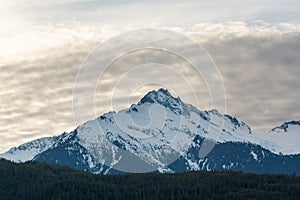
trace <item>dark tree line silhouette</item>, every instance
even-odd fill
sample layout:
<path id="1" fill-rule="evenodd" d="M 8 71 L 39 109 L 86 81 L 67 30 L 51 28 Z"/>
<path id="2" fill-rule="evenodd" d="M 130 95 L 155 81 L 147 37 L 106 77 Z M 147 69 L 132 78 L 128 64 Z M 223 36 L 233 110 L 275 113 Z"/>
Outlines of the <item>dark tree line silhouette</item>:
<path id="1" fill-rule="evenodd" d="M 122 199 L 126 200 L 137 199 L 209 199 L 275 199 L 300 199 L 300 177 L 293 175 L 265 175 L 247 174 L 239 172 L 224 171 L 220 172 L 211 172 L 203 171 L 172 174 L 159 174 L 155 173 L 141 174 L 105 175 L 97 175 L 79 171 L 70 168 L 47 164 L 43 163 L 31 162 L 20 164 L 13 163 L 2 159 L 0 162 L 0 200 L 18 199 L 31 200 L 39 199 L 43 200 L 100 199 Z"/>

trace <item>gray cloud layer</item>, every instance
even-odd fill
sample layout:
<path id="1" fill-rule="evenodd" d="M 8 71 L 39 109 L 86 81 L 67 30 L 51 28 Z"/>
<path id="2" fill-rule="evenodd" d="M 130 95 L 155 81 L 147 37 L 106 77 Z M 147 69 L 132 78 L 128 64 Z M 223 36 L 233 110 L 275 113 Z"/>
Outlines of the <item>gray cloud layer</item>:
<path id="1" fill-rule="evenodd" d="M 300 58 L 296 55 L 300 55 L 300 35 L 282 35 L 281 37 L 273 36 L 259 38 L 253 37 L 245 37 L 217 43 L 209 43 L 204 44 L 211 54 L 218 65 L 224 77 L 227 93 L 228 112 L 235 115 L 244 120 L 255 128 L 268 129 L 286 120 L 299 119 L 300 104 L 299 99 L 300 95 L 298 89 L 300 82 Z"/>
<path id="2" fill-rule="evenodd" d="M 100 22 L 121 24 L 125 22 L 128 25 L 152 25 L 156 24 L 171 25 L 178 24 L 183 25 L 189 23 L 196 23 L 210 21 L 226 21 L 237 20 L 252 21 L 258 19 L 262 19 L 269 22 L 278 22 L 287 21 L 295 23 L 300 23 L 299 9 L 300 5 L 298 1 L 292 0 L 278 0 L 274 2 L 273 0 L 257 0 L 247 1 L 233 0 L 229 1 L 223 0 L 200 1 L 196 0 L 187 1 L 173 0 L 160 1 L 156 0 L 144 0 L 140 1 L 134 0 L 119 0 L 115 1 L 91 0 L 67 0 L 55 1 L 15 0 L 4 3 L 12 6 L 10 8 L 22 14 L 29 19 L 33 19 L 39 22 L 70 22 L 77 20 L 84 22 Z"/>
<path id="3" fill-rule="evenodd" d="M 286 120 L 299 119 L 300 107 L 298 86 L 300 85 L 300 37 L 298 29 L 299 25 L 283 25 L 289 27 L 283 31 L 265 26 L 258 29 L 237 23 L 233 25 L 223 24 L 197 25 L 198 29 L 188 30 L 184 28 L 172 28 L 186 33 L 205 47 L 216 63 L 223 77 L 227 96 L 227 112 L 250 124 L 253 128 L 267 130 Z M 39 137 L 59 134 L 65 130 L 69 131 L 74 128 L 72 109 L 72 92 L 77 71 L 87 55 L 94 48 L 100 37 L 96 36 L 93 41 L 63 44 L 41 52 L 21 61 L 13 60 L 3 62 L 0 66 L 0 112 L 1 116 L 0 125 L 0 151 L 8 150 L 8 148 Z M 156 66 L 156 71 L 151 72 L 154 76 L 159 74 L 159 80 L 167 87 L 171 87 L 176 95 L 180 95 L 185 102 L 193 103 L 194 94 L 182 86 L 182 81 L 174 81 L 167 70 Z M 125 108 L 142 97 L 146 91 L 160 87 L 154 83 L 132 89 L 128 81 L 128 89 L 115 98 L 114 102 L 116 108 Z M 200 101 L 199 109 L 211 109 L 206 87 L 202 84 L 194 81 L 190 68 L 182 63 L 177 68 L 183 70 L 187 74 L 191 74 L 190 79 L 195 85 L 199 84 L 198 92 L 203 97 Z M 110 94 L 110 84 L 124 69 L 119 67 L 109 72 L 106 79 L 106 93 Z M 103 103 L 103 99 L 97 99 L 100 95 L 96 93 L 96 116 L 109 111 L 110 107 Z M 126 76 L 123 83 L 126 87 Z M 232 30 L 238 30 L 233 35 Z M 124 58 L 123 63 L 129 62 Z M 137 72 L 130 75 L 135 77 Z M 89 33 L 83 31 L 82 35 Z M 89 83 L 88 77 L 85 84 Z M 81 85 L 84 89 L 85 82 Z"/>

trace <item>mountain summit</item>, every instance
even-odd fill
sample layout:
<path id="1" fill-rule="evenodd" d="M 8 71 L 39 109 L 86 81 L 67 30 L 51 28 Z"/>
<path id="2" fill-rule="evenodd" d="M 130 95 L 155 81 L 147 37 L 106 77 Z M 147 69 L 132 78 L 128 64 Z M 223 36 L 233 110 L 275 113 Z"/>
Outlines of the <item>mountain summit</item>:
<path id="1" fill-rule="evenodd" d="M 281 131 L 288 132 L 288 129 L 292 127 L 296 127 L 296 128 L 300 126 L 300 120 L 298 121 L 294 121 L 294 120 L 292 121 L 284 122 L 281 126 L 273 128 L 272 131 L 280 132 Z"/>
<path id="2" fill-rule="evenodd" d="M 167 89 L 159 88 L 161 89 L 157 90 L 158 91 L 153 90 L 148 93 L 141 99 L 140 103 L 147 103 L 145 102 L 152 103 L 162 103 L 171 101 L 175 101 L 178 102 L 178 98 L 174 98 L 171 94 Z"/>
<path id="3" fill-rule="evenodd" d="M 151 172 L 156 171 L 163 173 L 177 172 L 193 170 L 234 170 L 258 173 L 295 173 L 300 174 L 300 155 L 299 138 L 300 126 L 296 123 L 287 123 L 288 127 L 293 126 L 292 130 L 282 125 L 281 129 L 287 130 L 283 133 L 292 131 L 289 139 L 281 139 L 285 136 L 277 128 L 267 133 L 259 133 L 254 131 L 245 123 L 227 114 L 223 115 L 216 110 L 202 111 L 191 105 L 183 103 L 180 98 L 173 97 L 167 89 L 160 89 L 148 93 L 136 104 L 127 109 L 117 112 L 109 112 L 76 128 L 74 131 L 54 137 L 42 138 L 11 149 L 0 157 L 17 162 L 33 161 L 44 162 L 68 166 L 78 169 L 95 173 Z M 200 152 L 204 150 L 208 152 L 200 157 Z"/>
<path id="4" fill-rule="evenodd" d="M 160 89 L 156 91 L 154 90 L 148 93 L 142 98 L 138 104 L 139 105 L 147 103 L 154 104 L 159 104 L 169 109 L 176 114 L 184 114 L 187 108 L 186 104 L 183 103 L 179 97 L 175 98 L 167 89 L 160 88 Z"/>

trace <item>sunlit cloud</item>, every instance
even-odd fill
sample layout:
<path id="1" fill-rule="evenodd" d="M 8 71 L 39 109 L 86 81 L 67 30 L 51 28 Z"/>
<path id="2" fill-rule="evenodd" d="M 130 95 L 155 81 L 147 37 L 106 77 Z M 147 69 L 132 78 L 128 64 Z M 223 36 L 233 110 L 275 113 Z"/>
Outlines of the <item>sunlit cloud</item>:
<path id="1" fill-rule="evenodd" d="M 281 24 L 249 25 L 243 22 L 230 22 L 225 24 L 220 23 L 198 24 L 193 27 L 170 27 L 168 28 L 189 36 L 206 48 L 216 63 L 223 77 L 227 93 L 227 112 L 248 123 L 255 128 L 267 130 L 281 123 L 282 121 L 299 118 L 299 94 L 296 90 L 299 84 L 300 47 L 299 24 Z M 90 51 L 100 42 L 108 38 L 101 26 L 99 30 L 85 27 L 72 36 L 73 29 L 69 29 L 61 25 L 62 29 L 48 28 L 40 29 L 46 32 L 42 36 L 49 35 L 53 36 L 49 46 L 42 42 L 42 50 L 38 49 L 28 57 L 13 59 L 2 61 L 0 78 L 1 82 L 0 91 L 0 105 L 1 119 L 0 123 L 1 147 L 2 151 L 20 143 L 44 136 L 56 135 L 66 130 L 71 131 L 75 126 L 72 112 L 72 92 L 75 78 L 77 71 Z M 114 100 L 116 109 L 125 108 L 141 98 L 145 89 L 156 89 L 158 85 L 149 85 L 142 90 L 124 92 L 124 96 Z M 185 91 L 179 82 L 172 85 L 185 102 L 193 103 L 194 94 Z M 200 101 L 200 109 L 211 109 L 207 95 L 206 88 L 199 87 L 198 92 L 204 97 Z M 114 81 L 113 76 L 125 70 L 116 68 L 106 78 L 107 94 L 111 92 L 111 85 Z M 96 99 L 96 115 L 109 111 L 110 107 L 101 105 L 101 99 Z M 175 80 L 168 79 L 168 73 L 162 70 L 160 76 L 162 82 L 168 83 Z M 186 66 L 186 74 L 190 73 Z M 84 96 L 84 83 L 82 92 Z M 87 76 L 87 85 L 89 80 Z"/>
<path id="2" fill-rule="evenodd" d="M 300 35 L 300 23 L 299 2 L 290 0 L 274 2 L 269 0 L 247 2 L 243 1 L 227 1 L 223 0 L 213 1 L 139 1 L 130 0 L 120 1 L 92 1 L 70 0 L 56 1 L 14 0 L 1 3 L 0 12 L 1 29 L 0 34 L 0 107 L 0 152 L 12 147 L 39 137 L 55 135 L 74 129 L 78 124 L 74 123 L 72 106 L 74 81 L 78 70 L 91 51 L 104 41 L 120 33 L 145 27 L 158 27 L 184 34 L 200 44 L 205 48 L 218 66 L 225 84 L 227 99 L 227 113 L 235 116 L 249 124 L 255 129 L 267 130 L 287 120 L 299 119 L 300 95 L 296 88 L 300 85 Z M 128 91 L 121 92 L 114 100 L 113 110 L 123 109 L 136 102 L 149 90 L 162 86 L 154 83 L 130 90 L 132 84 L 124 77 L 122 84 L 123 88 L 128 87 Z M 197 106 L 201 109 L 212 109 L 207 89 L 194 75 L 190 67 L 179 62 L 172 64 L 180 73 L 184 73 L 190 82 L 198 87 L 197 93 L 202 97 Z M 167 86 L 172 83 L 173 92 L 187 102 L 195 104 L 194 94 L 188 91 L 181 81 L 174 82 L 167 70 L 161 69 L 158 80 Z M 109 71 L 102 81 L 102 93 L 110 96 L 112 85 L 118 81 L 118 76 L 124 72 L 124 68 L 119 67 Z M 108 111 L 112 108 L 102 100 L 97 89 L 95 95 L 96 116 Z M 89 83 L 88 76 L 81 86 L 82 95 L 85 96 L 85 89 Z M 126 77 L 136 76 L 137 70 Z M 155 77 L 157 70 L 148 75 Z M 142 81 L 143 77 L 138 77 L 135 82 Z M 130 62 L 122 59 L 121 63 L 125 64 Z M 167 57 L 160 57 L 166 62 Z M 113 47 L 107 51 L 113 51 Z"/>

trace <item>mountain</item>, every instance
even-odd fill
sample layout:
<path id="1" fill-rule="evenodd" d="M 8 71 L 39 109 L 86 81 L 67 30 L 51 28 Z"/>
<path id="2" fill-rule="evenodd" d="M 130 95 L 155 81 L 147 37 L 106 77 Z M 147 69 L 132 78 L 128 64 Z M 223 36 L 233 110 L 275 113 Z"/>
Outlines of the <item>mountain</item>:
<path id="1" fill-rule="evenodd" d="M 267 133 L 254 132 L 247 124 L 229 115 L 223 115 L 216 110 L 202 111 L 191 105 L 185 103 L 178 97 L 173 97 L 168 90 L 160 89 L 148 93 L 136 104 L 131 105 L 130 108 L 116 112 L 107 113 L 78 127 L 72 132 L 49 138 L 43 138 L 29 142 L 0 155 L 0 157 L 17 162 L 36 161 L 68 166 L 77 169 L 97 173 L 111 174 L 129 172 L 149 172 L 156 171 L 162 173 L 167 173 L 197 170 L 233 170 L 258 173 L 293 173 L 300 174 L 300 144 L 300 123 L 296 121 L 286 122 L 280 126 L 273 129 Z"/>

